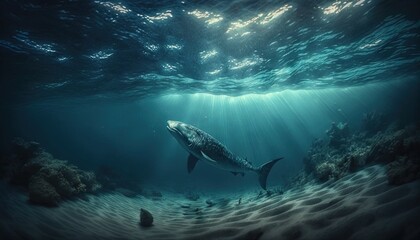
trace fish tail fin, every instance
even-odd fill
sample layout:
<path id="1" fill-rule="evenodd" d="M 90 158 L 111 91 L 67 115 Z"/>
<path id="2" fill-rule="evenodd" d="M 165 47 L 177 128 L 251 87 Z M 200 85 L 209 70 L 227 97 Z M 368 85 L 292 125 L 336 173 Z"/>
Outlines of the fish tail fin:
<path id="1" fill-rule="evenodd" d="M 256 170 L 257 174 L 258 174 L 260 186 L 265 190 L 266 190 L 266 184 L 267 178 L 274 164 L 280 160 L 284 158 L 282 157 L 281 157 L 268 162 L 262 165 L 258 168 Z"/>

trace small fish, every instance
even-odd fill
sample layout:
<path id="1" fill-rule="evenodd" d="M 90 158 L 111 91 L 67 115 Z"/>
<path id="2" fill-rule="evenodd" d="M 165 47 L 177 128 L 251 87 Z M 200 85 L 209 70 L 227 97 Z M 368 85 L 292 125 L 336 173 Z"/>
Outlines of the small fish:
<path id="1" fill-rule="evenodd" d="M 243 158 L 236 156 L 221 143 L 209 134 L 191 125 L 182 122 L 169 120 L 167 123 L 167 128 L 174 137 L 189 153 L 187 168 L 190 174 L 199 160 L 206 162 L 215 167 L 232 172 L 235 176 L 240 173 L 243 177 L 246 172 L 254 172 L 258 174 L 260 186 L 266 191 L 266 183 L 268 175 L 271 169 L 276 162 L 282 159 L 282 157 L 275 159 L 264 164 L 259 167 L 253 167 L 252 164 Z"/>

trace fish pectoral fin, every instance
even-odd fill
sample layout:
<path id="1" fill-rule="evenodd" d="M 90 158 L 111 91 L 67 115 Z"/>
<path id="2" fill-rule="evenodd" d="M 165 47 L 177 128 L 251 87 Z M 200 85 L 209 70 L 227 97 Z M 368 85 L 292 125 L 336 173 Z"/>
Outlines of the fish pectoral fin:
<path id="1" fill-rule="evenodd" d="M 195 166 L 198 160 L 199 159 L 192 154 L 191 153 L 188 157 L 187 165 L 188 173 L 191 173 Z"/>
<path id="2" fill-rule="evenodd" d="M 245 174 L 244 172 L 230 172 L 235 176 L 239 174 L 243 177 Z"/>
<path id="3" fill-rule="evenodd" d="M 207 160 L 211 162 L 216 163 L 216 161 L 212 159 L 203 152 L 201 151 L 202 156 Z"/>

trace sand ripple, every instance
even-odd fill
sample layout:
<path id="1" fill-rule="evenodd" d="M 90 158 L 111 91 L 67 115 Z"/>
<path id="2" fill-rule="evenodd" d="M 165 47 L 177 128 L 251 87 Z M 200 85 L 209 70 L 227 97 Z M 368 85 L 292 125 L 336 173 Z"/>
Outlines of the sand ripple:
<path id="1" fill-rule="evenodd" d="M 208 207 L 204 200 L 191 202 L 180 196 L 166 192 L 162 200 L 154 200 L 141 197 L 129 198 L 118 193 L 90 196 L 85 199 L 65 202 L 58 208 L 51 208 L 29 205 L 22 194 L 4 184 L 0 185 L 0 215 L 1 239 L 163 239 L 308 239 L 420 239 L 420 231 L 417 223 L 420 218 L 420 181 L 398 186 L 388 186 L 383 168 L 374 166 L 348 176 L 336 182 L 329 182 L 323 185 L 307 186 L 279 195 L 257 198 L 255 193 L 242 196 L 242 203 L 238 204 L 238 200 L 227 201 L 222 204 Z M 148 209 L 154 216 L 154 226 L 146 229 L 138 225 L 140 208 Z"/>

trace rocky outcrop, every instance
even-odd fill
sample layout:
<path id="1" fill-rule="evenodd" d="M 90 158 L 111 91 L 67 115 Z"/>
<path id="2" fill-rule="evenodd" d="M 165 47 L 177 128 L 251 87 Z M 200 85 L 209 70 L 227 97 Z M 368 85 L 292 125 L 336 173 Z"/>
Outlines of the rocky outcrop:
<path id="1" fill-rule="evenodd" d="M 28 187 L 29 195 L 29 199 L 31 202 L 48 206 L 57 206 L 59 202 L 62 198 L 61 197 L 57 192 L 55 187 L 43 178 L 40 176 L 33 176 L 30 182 Z"/>
<path id="2" fill-rule="evenodd" d="M 37 195 L 43 195 L 44 190 L 41 186 L 47 186 L 57 193 L 61 199 L 70 198 L 86 192 L 93 192 L 100 188 L 99 184 L 95 182 L 94 173 L 83 171 L 72 165 L 70 165 L 66 162 L 55 159 L 46 164 L 29 179 L 29 189 L 29 198 L 31 202 L 44 204 L 44 201 L 39 202 Z M 57 202 L 54 197 L 50 202 Z M 40 185 L 39 182 L 50 184 L 48 185 L 44 184 Z"/>
<path id="3" fill-rule="evenodd" d="M 419 156 L 412 158 L 405 156 L 403 157 L 399 157 L 398 160 L 394 161 L 387 165 L 387 170 L 388 182 L 391 184 L 398 185 L 413 181 L 417 179 L 420 179 L 420 160 Z"/>
<path id="4" fill-rule="evenodd" d="M 419 126 L 408 126 L 404 128 L 398 129 L 394 125 L 390 125 L 383 131 L 379 131 L 375 134 L 371 135 L 372 131 L 384 127 L 376 122 L 378 117 L 369 115 L 369 121 L 375 122 L 367 125 L 378 124 L 381 126 L 371 126 L 369 131 L 365 131 L 357 132 L 351 135 L 347 124 L 340 123 L 338 124 L 332 123 L 330 129 L 326 131 L 329 139 L 325 140 L 319 139 L 315 141 L 308 152 L 307 156 L 303 159 L 305 172 L 299 176 L 299 184 L 302 185 L 302 181 L 308 182 L 314 179 L 321 182 L 331 180 L 336 180 L 364 166 L 374 164 L 382 164 L 387 165 L 387 171 L 389 183 L 394 184 L 400 184 L 420 178 L 419 170 L 420 168 L 420 135 Z"/>
<path id="5" fill-rule="evenodd" d="M 142 208 L 140 210 L 140 225 L 144 227 L 149 227 L 153 225 L 153 218 L 152 214 L 148 211 Z"/>
<path id="6" fill-rule="evenodd" d="M 7 163 L 1 166 L 8 170 L 3 172 L 5 177 L 13 184 L 23 186 L 28 190 L 29 195 L 29 199 L 32 203 L 50 206 L 56 206 L 62 199 L 68 199 L 81 194 L 94 192 L 102 187 L 96 180 L 94 173 L 81 170 L 65 161 L 56 159 L 50 154 L 41 148 L 39 144 L 34 142 L 27 142 L 21 139 L 16 139 L 13 143 L 12 152 Z"/>
<path id="7" fill-rule="evenodd" d="M 343 144 L 345 144 L 347 139 L 349 136 L 349 128 L 347 123 L 340 123 L 336 124 L 334 121 L 331 125 L 330 130 L 329 128 L 326 132 L 329 138 L 329 146 L 336 148 L 340 148 Z"/>

